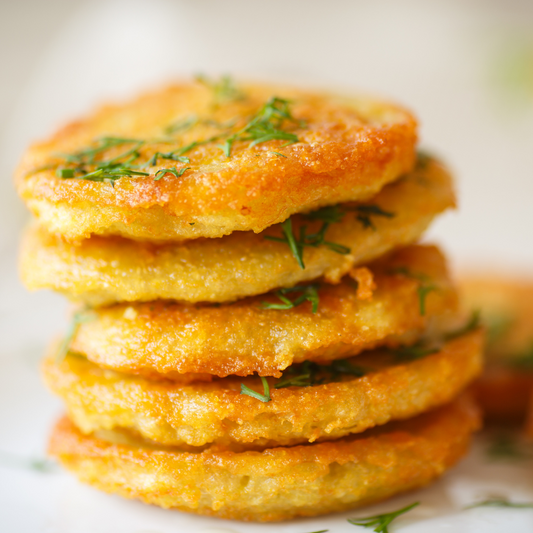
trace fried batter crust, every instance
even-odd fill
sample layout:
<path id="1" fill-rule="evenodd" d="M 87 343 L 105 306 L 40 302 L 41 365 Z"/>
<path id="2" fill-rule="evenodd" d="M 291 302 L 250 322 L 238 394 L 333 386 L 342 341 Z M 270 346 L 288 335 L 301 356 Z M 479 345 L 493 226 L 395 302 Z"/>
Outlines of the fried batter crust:
<path id="1" fill-rule="evenodd" d="M 104 370 L 82 358 L 70 355 L 58 365 L 53 358 L 46 358 L 42 372 L 49 388 L 64 400 L 70 418 L 83 432 L 88 433 L 103 429 L 127 428 L 153 441 L 167 445 L 181 445 L 202 446 L 212 442 L 220 444 L 249 443 L 258 446 L 294 445 L 302 442 L 337 438 L 395 420 L 409 418 L 452 400 L 481 372 L 483 332 L 477 331 L 448 342 L 439 351 L 424 358 L 401 362 L 388 352 L 368 353 L 348 361 L 369 372 L 361 378 L 345 375 L 341 381 L 306 387 L 273 388 L 277 380 L 269 380 L 272 400 L 266 403 L 240 393 L 241 383 L 256 391 L 262 391 L 260 379 L 228 377 L 208 383 L 178 384 L 168 381 L 155 381 Z"/>
<path id="2" fill-rule="evenodd" d="M 467 451 L 472 433 L 480 426 L 477 410 L 465 399 L 415 418 L 335 441 L 287 448 L 282 447 L 267 449 L 262 452 L 248 451 L 238 453 L 215 446 L 200 453 L 185 452 L 175 448 L 161 449 L 134 444 L 119 444 L 84 435 L 66 418 L 57 423 L 51 439 L 50 452 L 83 481 L 105 491 L 168 508 L 231 519 L 262 521 L 280 521 L 302 516 L 313 516 L 357 507 L 385 499 L 397 493 L 426 485 L 456 463 Z"/>
<path id="3" fill-rule="evenodd" d="M 259 235 L 238 232 L 220 239 L 200 239 L 184 243 L 159 246 L 118 238 L 93 237 L 76 245 L 70 244 L 38 227 L 30 228 L 23 243 L 21 258 L 21 276 L 29 289 L 47 288 L 56 290 L 75 300 L 80 300 L 92 305 L 102 305 L 120 301 L 146 301 L 165 299 L 192 302 L 222 302 L 262 293 L 280 287 L 288 287 L 323 276 L 330 282 L 336 283 L 356 265 L 364 264 L 395 248 L 411 243 L 418 239 L 434 217 L 455 204 L 451 178 L 443 166 L 434 161 L 412 173 L 406 178 L 389 185 L 372 200 L 372 204 L 395 215 L 391 218 L 380 216 L 371 217 L 375 228 L 364 228 L 354 212 L 348 211 L 342 221 L 331 225 L 326 232 L 327 240 L 351 248 L 351 253 L 343 256 L 324 246 L 304 249 L 305 270 L 299 267 L 287 244 L 266 240 L 265 235 L 281 237 L 281 229 L 276 226 Z M 295 216 L 293 225 L 295 236 L 303 223 L 309 232 L 318 231 L 322 223 Z"/>
<path id="4" fill-rule="evenodd" d="M 16 173 L 16 182 L 19 193 L 44 226 L 72 240 L 87 237 L 92 234 L 115 235 L 151 240 L 178 240 L 202 237 L 219 237 L 237 230 L 260 232 L 270 225 L 284 221 L 292 214 L 342 202 L 365 199 L 374 195 L 386 184 L 412 168 L 416 138 L 416 121 L 410 113 L 396 105 L 366 98 L 350 98 L 289 88 L 264 85 L 243 85 L 246 98 L 214 107 L 211 90 L 199 83 L 184 83 L 150 93 L 123 105 L 108 105 L 86 118 L 68 125 L 48 140 L 34 145 L 27 151 Z M 187 131 L 174 133 L 167 142 L 151 142 L 139 148 L 141 162 L 147 161 L 157 152 L 171 152 L 197 141 L 202 141 L 227 130 L 215 125 L 233 122 L 232 131 L 240 130 L 271 96 L 291 99 L 293 116 L 303 124 L 288 127 L 299 138 L 299 142 L 289 146 L 278 140 L 261 143 L 250 149 L 248 140 L 234 143 L 231 157 L 227 158 L 219 146 L 223 139 L 201 145 L 187 152 L 190 163 L 162 160 L 155 166 L 143 169 L 151 175 L 144 177 L 123 177 L 113 185 L 77 179 L 61 179 L 55 173 L 62 160 L 57 154 L 68 154 L 94 145 L 95 139 L 108 136 L 142 139 L 161 139 L 167 126 L 178 120 L 197 116 L 199 122 Z M 190 169 L 178 178 L 168 174 L 156 182 L 156 171 L 176 166 Z M 116 156 L 121 150 L 114 148 L 109 157 Z"/>
<path id="5" fill-rule="evenodd" d="M 313 314 L 311 303 L 307 302 L 295 308 L 279 310 L 262 308 L 265 302 L 276 303 L 281 302 L 274 294 L 245 299 L 229 305 L 186 305 L 159 301 L 141 304 L 123 304 L 93 310 L 79 326 L 71 342 L 72 351 L 80 353 L 96 364 L 123 372 L 150 376 L 165 375 L 174 379 L 192 373 L 204 373 L 223 377 L 231 374 L 245 376 L 256 372 L 264 376 L 278 376 L 289 365 L 307 360 L 323 362 L 353 355 L 378 346 L 395 346 L 414 342 L 426 327 L 443 328 L 456 313 L 458 301 L 456 290 L 449 278 L 444 258 L 438 249 L 432 246 L 410 246 L 371 265 L 377 286 L 372 298 L 363 300 L 358 298 L 359 289 L 352 280 L 346 279 L 338 285 L 321 285 L 318 290 L 319 302 L 317 312 Z M 428 277 L 438 289 L 427 294 L 425 315 L 420 315 L 419 292 L 420 282 L 401 273 L 402 268 Z"/>
<path id="6" fill-rule="evenodd" d="M 529 408 L 529 401 L 533 388 L 533 368 L 531 364 L 533 352 L 533 279 L 512 279 L 508 276 L 484 275 L 465 276 L 461 281 L 460 286 L 466 308 L 479 310 L 488 330 L 488 341 L 486 353 L 487 365 L 486 370 L 474 386 L 474 391 L 487 419 L 495 422 L 512 423 L 520 423 L 524 421 Z M 518 362 L 525 357 L 529 357 L 529 363 Z"/>

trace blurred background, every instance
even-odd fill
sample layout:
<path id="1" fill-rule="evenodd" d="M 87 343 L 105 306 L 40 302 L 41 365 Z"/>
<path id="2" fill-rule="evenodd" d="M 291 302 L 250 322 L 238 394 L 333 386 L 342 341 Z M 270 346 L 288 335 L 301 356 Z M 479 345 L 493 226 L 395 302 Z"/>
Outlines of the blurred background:
<path id="1" fill-rule="evenodd" d="M 16 275 L 16 244 L 28 215 L 13 190 L 11 176 L 22 151 L 31 142 L 49 134 L 66 121 L 88 111 L 101 102 L 120 99 L 174 79 L 200 73 L 214 75 L 228 73 L 237 78 L 271 80 L 377 94 L 393 99 L 414 110 L 421 123 L 421 146 L 443 157 L 457 176 L 460 210 L 440 218 L 427 238 L 441 242 L 450 253 L 455 267 L 510 271 L 533 276 L 533 2 L 529 0 L 381 0 L 367 3 L 361 0 L 104 0 L 0 0 L 0 339 L 0 395 L 1 415 L 0 450 L 25 454 L 41 454 L 48 427 L 60 409 L 39 383 L 36 367 L 48 338 L 65 328 L 65 302 L 53 294 L 25 294 Z M 0 487 L 3 503 L 13 515 L 19 512 L 19 490 L 32 497 L 25 480 L 17 478 Z"/>

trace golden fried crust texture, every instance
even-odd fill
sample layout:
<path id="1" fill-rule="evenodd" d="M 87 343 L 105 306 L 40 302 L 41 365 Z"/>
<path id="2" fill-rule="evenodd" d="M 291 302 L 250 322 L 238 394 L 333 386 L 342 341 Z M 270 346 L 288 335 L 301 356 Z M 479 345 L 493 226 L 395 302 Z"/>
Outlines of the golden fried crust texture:
<path id="1" fill-rule="evenodd" d="M 302 516 L 312 516 L 344 510 L 382 500 L 395 494 L 425 485 L 451 467 L 467 451 L 472 433 L 479 425 L 477 410 L 470 403 L 463 400 L 413 419 L 335 441 L 287 448 L 282 447 L 267 449 L 262 452 L 246 451 L 239 453 L 213 446 L 200 453 L 193 453 L 171 449 L 157 449 L 136 444 L 118 444 L 82 434 L 65 418 L 56 425 L 50 444 L 50 452 L 83 481 L 105 491 L 168 508 L 231 519 L 262 521 L 280 521 Z"/>
<path id="2" fill-rule="evenodd" d="M 23 243 L 21 257 L 21 276 L 29 289 L 46 288 L 56 290 L 75 300 L 80 300 L 92 305 L 103 305 L 121 301 L 147 301 L 162 299 L 192 302 L 222 302 L 267 292 L 278 287 L 288 287 L 323 276 L 330 282 L 336 283 L 356 265 L 364 264 L 396 248 L 416 241 L 436 215 L 455 204 L 450 175 L 438 162 L 430 161 L 422 168 L 418 168 L 406 178 L 389 185 L 372 200 L 371 204 L 394 216 L 371 216 L 372 227 L 364 227 L 352 205 L 338 206 L 345 211 L 342 221 L 329 225 L 325 235 L 328 241 L 348 247 L 351 251 L 345 255 L 337 253 L 326 246 L 304 248 L 305 269 L 300 268 L 286 243 L 267 240 L 265 236 L 282 237 L 281 227 L 276 226 L 259 235 L 239 232 L 219 239 L 200 239 L 183 243 L 159 246 L 118 238 L 93 237 L 76 245 L 70 244 L 38 227 L 30 228 Z M 308 233 L 319 231 L 323 223 L 295 216 L 293 222 L 294 235 L 299 235 L 300 227 L 305 225 Z"/>
<path id="3" fill-rule="evenodd" d="M 350 278 L 337 285 L 322 284 L 317 289 L 319 304 L 315 314 L 309 301 L 291 309 L 265 309 L 263 305 L 280 303 L 279 297 L 271 294 L 245 299 L 229 305 L 186 305 L 159 301 L 140 304 L 122 304 L 89 311 L 79 325 L 70 345 L 72 351 L 80 353 L 96 364 L 123 372 L 150 376 L 165 375 L 174 379 L 191 373 L 210 374 L 222 377 L 232 374 L 243 376 L 256 372 L 264 376 L 278 376 L 289 365 L 307 360 L 322 362 L 334 360 L 382 345 L 395 346 L 414 342 L 426 327 L 444 328 L 457 311 L 457 292 L 448 276 L 444 258 L 438 249 L 432 246 L 412 246 L 396 252 L 391 256 L 370 265 L 377 288 L 370 299 L 358 299 L 358 288 Z M 403 271 L 427 278 L 436 289 L 427 294 L 423 316 L 420 309 L 419 292 L 422 283 Z"/>
<path id="4" fill-rule="evenodd" d="M 184 83 L 144 95 L 129 103 L 104 107 L 91 116 L 68 125 L 47 141 L 36 144 L 26 153 L 16 173 L 17 188 L 23 199 L 45 227 L 70 239 L 85 238 L 92 234 L 115 235 L 151 240 L 178 240 L 202 237 L 219 237 L 237 230 L 259 232 L 297 212 L 308 211 L 326 205 L 369 198 L 384 186 L 412 168 L 416 138 L 416 122 L 410 113 L 395 105 L 366 98 L 350 98 L 266 85 L 242 85 L 243 97 L 213 106 L 213 90 L 200 83 Z M 113 184 L 57 177 L 57 169 L 66 162 L 59 154 L 70 154 L 98 146 L 98 139 L 110 136 L 146 141 L 139 147 L 133 143 L 113 147 L 97 156 L 109 160 L 128 149 L 138 148 L 139 157 L 130 165 L 144 164 L 157 153 L 175 153 L 193 143 L 199 143 L 183 154 L 189 161 L 170 160 L 159 157 L 157 163 L 139 168 L 149 176 L 122 177 Z M 285 140 L 271 140 L 251 146 L 251 140 L 235 141 L 229 158 L 220 147 L 231 133 L 240 131 L 271 97 L 289 98 L 289 112 L 295 120 L 284 120 L 279 128 L 297 136 L 298 142 L 287 146 Z M 156 171 L 170 167 L 187 170 L 180 178 L 169 173 L 156 181 Z M 180 122 L 189 126 L 167 129 Z"/>
<path id="5" fill-rule="evenodd" d="M 482 319 L 488 329 L 486 354 L 487 366 L 483 374 L 474 387 L 475 394 L 487 418 L 493 421 L 511 423 L 524 421 L 529 408 L 529 399 L 533 389 L 533 279 L 513 279 L 508 276 L 471 275 L 463 278 L 460 284 L 465 306 L 469 309 L 480 310 Z"/>
<path id="6" fill-rule="evenodd" d="M 271 400 L 265 403 L 239 392 L 241 383 L 255 391 L 263 391 L 260 379 L 230 377 L 208 383 L 178 384 L 168 381 L 154 381 L 103 370 L 83 358 L 70 355 L 58 365 L 49 357 L 42 366 L 47 385 L 64 400 L 70 417 L 86 434 L 103 429 L 127 428 L 147 439 L 167 445 L 182 445 L 201 446 L 214 442 L 219 444 L 248 443 L 257 446 L 295 445 L 302 442 L 337 438 L 395 420 L 409 418 L 452 400 L 480 373 L 482 361 L 482 332 L 477 331 L 447 342 L 439 351 L 420 359 L 402 361 L 397 354 L 372 352 L 348 361 L 352 366 L 367 372 L 362 378 L 346 374 L 338 381 L 328 382 L 329 373 L 319 377 L 327 383 L 275 389 L 278 380 L 269 379 Z"/>

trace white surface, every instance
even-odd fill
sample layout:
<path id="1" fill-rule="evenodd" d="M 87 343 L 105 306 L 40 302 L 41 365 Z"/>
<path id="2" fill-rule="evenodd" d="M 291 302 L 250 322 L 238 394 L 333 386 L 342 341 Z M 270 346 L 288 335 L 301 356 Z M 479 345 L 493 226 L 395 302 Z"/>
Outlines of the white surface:
<path id="1" fill-rule="evenodd" d="M 121 97 L 173 78 L 199 72 L 215 73 L 230 72 L 238 77 L 270 79 L 375 92 L 396 99 L 415 110 L 420 119 L 422 143 L 443 156 L 457 174 L 461 210 L 445 216 L 431 229 L 431 237 L 444 243 L 454 262 L 533 272 L 533 86 L 508 82 L 504 67 L 516 60 L 518 50 L 533 50 L 533 5 L 532 1 L 384 0 L 375 3 L 351 0 L 272 0 L 254 3 L 247 0 L 116 0 L 104 1 L 40 0 L 0 1 L 0 285 L 0 452 L 11 452 L 26 457 L 43 454 L 48 429 L 62 408 L 44 389 L 37 375 L 37 364 L 49 339 L 63 330 L 65 303 L 55 294 L 27 294 L 17 282 L 15 241 L 26 215 L 11 186 L 10 173 L 25 145 L 102 100 Z M 164 511 L 95 492 L 60 472 L 40 474 L 0 463 L 0 533 L 195 533 L 209 527 L 241 533 L 309 533 L 323 528 L 338 533 L 359 530 L 345 522 L 345 516 L 358 516 L 397 508 L 419 498 L 423 504 L 397 523 L 403 533 L 533 531 L 533 511 L 486 509 L 461 511 L 464 504 L 495 493 L 533 502 L 532 464 L 488 464 L 480 450 L 429 489 L 356 513 L 278 525 L 239 525 Z"/>

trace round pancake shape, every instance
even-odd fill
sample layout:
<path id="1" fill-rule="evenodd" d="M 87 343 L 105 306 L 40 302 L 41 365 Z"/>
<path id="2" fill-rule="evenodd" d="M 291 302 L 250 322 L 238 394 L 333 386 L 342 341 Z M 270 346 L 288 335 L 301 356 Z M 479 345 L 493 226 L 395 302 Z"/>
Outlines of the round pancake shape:
<path id="1" fill-rule="evenodd" d="M 118 434 L 85 436 L 66 418 L 57 423 L 51 439 L 50 453 L 82 481 L 102 490 L 167 508 L 237 520 L 278 521 L 345 510 L 383 500 L 395 494 L 426 485 L 456 463 L 467 452 L 472 434 L 480 425 L 477 410 L 465 399 L 410 420 L 394 423 L 355 436 L 345 437 L 336 441 L 291 447 L 270 448 L 263 451 L 234 451 L 215 446 L 198 453 L 182 451 L 177 448 L 157 448 Z"/>
<path id="2" fill-rule="evenodd" d="M 310 378 L 308 366 L 290 367 L 284 384 L 299 383 L 297 376 L 310 386 L 275 387 L 285 381 L 269 379 L 271 401 L 264 402 L 240 392 L 243 385 L 256 392 L 264 392 L 260 379 L 230 377 L 206 383 L 181 384 L 166 380 L 158 381 L 125 375 L 100 368 L 80 356 L 68 355 L 59 365 L 50 357 L 43 364 L 43 374 L 48 387 L 64 400 L 69 416 L 83 432 L 88 433 L 103 429 L 127 429 L 149 440 L 168 445 L 202 446 L 212 443 L 227 445 L 242 443 L 258 446 L 294 445 L 302 442 L 337 438 L 395 420 L 409 418 L 452 400 L 481 372 L 483 333 L 479 330 L 443 343 L 435 352 L 420 358 L 413 358 L 398 352 L 369 352 L 359 357 L 346 360 L 336 367 L 314 367 Z"/>
<path id="3" fill-rule="evenodd" d="M 465 308 L 480 311 L 482 321 L 487 329 L 486 369 L 474 386 L 474 391 L 487 419 L 502 423 L 522 423 L 526 418 L 530 403 L 529 399 L 533 389 L 533 279 L 512 278 L 508 275 L 491 275 L 478 273 L 466 276 L 459 282 Z"/>
<path id="4" fill-rule="evenodd" d="M 37 226 L 31 227 L 23 242 L 21 257 L 21 276 L 28 289 L 54 289 L 72 299 L 96 306 L 123 301 L 148 301 L 166 299 L 188 302 L 226 302 L 323 277 L 329 282 L 336 283 L 355 266 L 364 264 L 394 249 L 416 241 L 436 215 L 455 204 L 450 174 L 438 162 L 428 161 L 403 179 L 387 186 L 363 209 L 378 209 L 390 215 L 362 215 L 356 211 L 361 205 L 346 204 L 339 207 L 343 220 L 330 224 L 325 234 L 325 241 L 349 248 L 349 253 L 340 254 L 326 245 L 303 248 L 304 269 L 300 267 L 287 243 L 268 240 L 269 237 L 282 238 L 282 228 L 275 226 L 258 235 L 251 232 L 240 232 L 218 239 L 199 239 L 179 244 L 156 245 L 119 238 L 93 237 L 74 245 Z M 291 218 L 294 236 L 298 236 L 304 225 L 308 234 L 320 231 L 324 222 L 309 220 L 302 216 Z"/>
<path id="5" fill-rule="evenodd" d="M 100 308 L 84 313 L 70 342 L 70 350 L 84 355 L 96 364 L 119 371 L 153 377 L 159 376 L 182 379 L 190 373 L 207 374 L 223 377 L 230 375 L 246 376 L 255 373 L 264 376 L 278 376 L 289 365 L 307 360 L 325 362 L 356 354 L 380 346 L 394 346 L 414 343 L 427 327 L 442 331 L 455 317 L 458 302 L 456 289 L 449 278 L 444 258 L 438 249 L 432 246 L 410 246 L 370 265 L 370 272 L 377 287 L 370 298 L 359 299 L 359 286 L 350 277 L 337 285 L 320 284 L 316 289 L 318 304 L 315 313 L 311 301 L 289 309 L 273 309 L 264 307 L 284 303 L 274 293 L 223 305 L 187 305 L 160 301 L 138 304 L 124 304 Z M 434 287 L 425 297 L 423 313 L 420 304 L 420 290 L 425 285 Z M 286 293 L 293 302 L 299 293 Z M 422 278 L 426 281 L 407 276 L 405 272 Z"/>
<path id="6" fill-rule="evenodd" d="M 16 174 L 17 191 L 45 227 L 70 239 L 85 238 L 92 234 L 115 235 L 148 240 L 179 240 L 203 237 L 219 237 L 238 230 L 259 232 L 297 212 L 308 211 L 326 205 L 369 198 L 384 186 L 412 168 L 415 156 L 416 121 L 409 112 L 393 104 L 363 97 L 346 97 L 271 85 L 245 84 L 238 88 L 239 97 L 217 102 L 217 89 L 200 82 L 172 85 L 120 105 L 107 105 L 92 115 L 68 125 L 46 141 L 33 145 L 24 156 Z M 82 177 L 119 161 L 123 168 L 146 174 L 121 177 L 112 183 L 91 181 Z M 157 173 L 165 168 L 175 169 L 174 173 Z M 109 171 L 94 177 L 113 175 Z"/>

